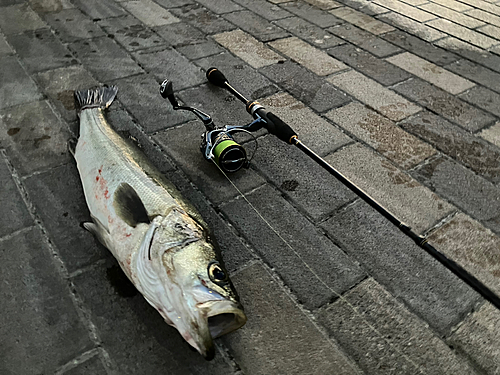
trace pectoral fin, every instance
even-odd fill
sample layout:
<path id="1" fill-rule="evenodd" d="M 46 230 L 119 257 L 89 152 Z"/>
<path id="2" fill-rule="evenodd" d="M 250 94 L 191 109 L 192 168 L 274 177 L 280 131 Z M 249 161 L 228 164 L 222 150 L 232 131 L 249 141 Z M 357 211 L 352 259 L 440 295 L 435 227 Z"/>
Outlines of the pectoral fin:
<path id="1" fill-rule="evenodd" d="M 126 223 L 130 226 L 135 228 L 140 223 L 150 224 L 150 220 L 146 209 L 142 201 L 136 191 L 127 183 L 121 183 L 115 192 L 113 205 L 118 216 Z"/>

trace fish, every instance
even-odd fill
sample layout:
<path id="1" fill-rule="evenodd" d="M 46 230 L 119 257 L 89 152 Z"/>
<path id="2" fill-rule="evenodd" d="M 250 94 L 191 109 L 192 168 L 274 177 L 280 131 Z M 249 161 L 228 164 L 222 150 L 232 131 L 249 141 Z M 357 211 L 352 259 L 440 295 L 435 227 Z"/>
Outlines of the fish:
<path id="1" fill-rule="evenodd" d="M 183 338 L 207 360 L 211 360 L 215 354 L 214 339 L 242 327 L 247 319 L 237 294 L 222 260 L 217 242 L 206 223 L 197 211 L 181 194 L 169 180 L 156 169 L 139 148 L 116 132 L 105 119 L 104 110 L 111 105 L 118 92 L 117 86 L 103 86 L 74 91 L 79 119 L 79 137 L 70 148 L 75 160 L 82 184 L 85 198 L 92 221 L 83 223 L 84 228 L 93 234 L 113 255 L 126 275 L 150 305 L 154 307 L 168 324 L 176 328 Z"/>

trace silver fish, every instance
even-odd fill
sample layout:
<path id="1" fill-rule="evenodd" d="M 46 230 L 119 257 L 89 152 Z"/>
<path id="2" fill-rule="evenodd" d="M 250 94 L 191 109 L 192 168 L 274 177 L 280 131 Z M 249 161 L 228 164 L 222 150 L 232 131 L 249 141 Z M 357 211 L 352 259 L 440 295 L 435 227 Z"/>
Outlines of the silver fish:
<path id="1" fill-rule="evenodd" d="M 98 238 L 101 243 L 110 250 L 127 276 L 150 304 L 160 313 L 167 323 L 175 327 L 189 344 L 195 348 L 207 359 L 213 358 L 215 351 L 212 339 L 242 327 L 247 320 L 219 255 L 215 240 L 211 237 L 206 223 L 197 212 L 146 158 L 140 150 L 132 145 L 113 130 L 104 118 L 103 109 L 112 104 L 117 92 L 117 86 L 110 86 L 75 92 L 75 97 L 80 109 L 80 134 L 73 152 L 83 186 L 85 197 L 93 222 L 84 223 L 84 227 Z"/>

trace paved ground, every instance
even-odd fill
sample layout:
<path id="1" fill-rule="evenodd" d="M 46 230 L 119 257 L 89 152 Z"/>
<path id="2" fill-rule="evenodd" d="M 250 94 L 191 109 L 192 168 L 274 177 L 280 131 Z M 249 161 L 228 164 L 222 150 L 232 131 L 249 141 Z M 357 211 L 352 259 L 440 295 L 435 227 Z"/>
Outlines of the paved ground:
<path id="1" fill-rule="evenodd" d="M 260 132 L 259 149 L 250 169 L 231 176 L 238 187 L 290 245 L 293 251 L 261 220 L 224 177 L 199 155 L 198 144 L 203 126 L 191 116 L 173 111 L 158 95 L 158 83 L 170 77 L 181 100 L 213 114 L 219 125 L 249 122 L 242 104 L 226 93 L 205 83 L 204 70 L 217 65 L 237 88 L 251 98 L 259 99 L 294 127 L 303 141 L 421 234 L 429 234 L 431 243 L 500 294 L 500 0 L 343 0 L 275 1 L 255 0 L 151 0 L 127 1 L 97 0 L 0 0 L 0 173 L 1 177 L 0 256 L 1 283 L 0 374 L 496 374 L 500 373 L 500 313 L 421 250 L 394 227 L 294 148 Z M 250 320 L 243 329 L 217 340 L 217 358 L 205 363 L 127 282 L 111 255 L 78 225 L 89 219 L 75 165 L 66 151 L 66 142 L 77 130 L 72 91 L 98 84 L 117 84 L 121 92 L 107 115 L 114 127 L 136 137 L 148 156 L 200 210 L 214 229 Z"/>

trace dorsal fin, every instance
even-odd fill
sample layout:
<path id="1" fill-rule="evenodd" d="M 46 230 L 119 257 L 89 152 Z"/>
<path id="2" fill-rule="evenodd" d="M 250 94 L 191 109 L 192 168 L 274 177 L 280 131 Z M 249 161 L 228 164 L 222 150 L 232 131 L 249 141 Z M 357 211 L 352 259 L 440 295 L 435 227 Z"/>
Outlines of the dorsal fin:
<path id="1" fill-rule="evenodd" d="M 147 211 L 142 201 L 135 190 L 127 183 L 121 183 L 115 192 L 113 205 L 118 216 L 130 226 L 132 227 L 136 227 L 138 223 L 150 223 Z"/>

